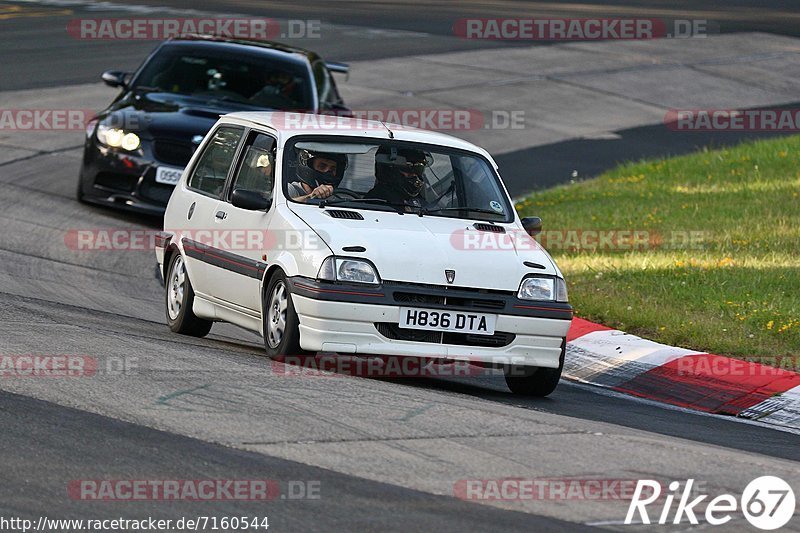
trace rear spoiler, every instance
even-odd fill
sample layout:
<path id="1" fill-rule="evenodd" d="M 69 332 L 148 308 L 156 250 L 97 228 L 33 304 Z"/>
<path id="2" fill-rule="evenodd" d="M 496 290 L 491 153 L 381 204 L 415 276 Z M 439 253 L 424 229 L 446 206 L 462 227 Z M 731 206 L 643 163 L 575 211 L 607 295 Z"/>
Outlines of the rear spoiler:
<path id="1" fill-rule="evenodd" d="M 325 64 L 328 69 L 332 72 L 340 73 L 348 75 L 350 70 L 349 64 L 334 62 L 327 62 L 326 60 Z"/>

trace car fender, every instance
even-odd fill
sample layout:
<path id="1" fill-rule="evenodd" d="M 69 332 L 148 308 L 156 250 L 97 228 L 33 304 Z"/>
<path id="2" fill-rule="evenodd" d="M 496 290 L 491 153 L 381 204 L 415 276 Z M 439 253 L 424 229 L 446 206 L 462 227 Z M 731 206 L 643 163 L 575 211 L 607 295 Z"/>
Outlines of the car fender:
<path id="1" fill-rule="evenodd" d="M 312 227 L 290 209 L 286 202 L 278 202 L 269 231 L 276 236 L 278 249 L 271 252 L 268 256 L 267 262 L 268 266 L 263 283 L 267 284 L 275 266 L 281 267 L 287 276 L 297 276 L 316 277 L 324 260 L 334 253 L 331 249 Z"/>

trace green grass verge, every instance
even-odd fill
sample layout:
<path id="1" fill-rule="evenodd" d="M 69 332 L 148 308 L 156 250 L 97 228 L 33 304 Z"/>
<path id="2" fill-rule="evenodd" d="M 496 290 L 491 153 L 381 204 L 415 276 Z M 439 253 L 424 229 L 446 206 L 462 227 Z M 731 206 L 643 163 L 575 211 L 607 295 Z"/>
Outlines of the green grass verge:
<path id="1" fill-rule="evenodd" d="M 541 240 L 564 272 L 576 314 L 659 342 L 796 369 L 800 347 L 800 135 L 765 141 L 750 142 L 728 149 L 701 152 L 681 157 L 626 164 L 593 179 L 534 193 L 516 204 L 521 216 L 540 216 L 545 226 Z M 615 230 L 640 231 L 638 249 L 620 249 L 635 242 L 630 239 L 595 241 Z"/>

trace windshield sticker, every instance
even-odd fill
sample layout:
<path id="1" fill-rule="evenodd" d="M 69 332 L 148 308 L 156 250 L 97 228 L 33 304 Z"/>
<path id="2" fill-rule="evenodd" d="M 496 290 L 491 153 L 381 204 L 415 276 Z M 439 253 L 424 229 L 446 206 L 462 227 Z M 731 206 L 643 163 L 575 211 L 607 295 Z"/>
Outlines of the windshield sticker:
<path id="1" fill-rule="evenodd" d="M 489 205 L 492 210 L 499 213 L 503 213 L 503 208 L 501 204 L 497 201 L 492 200 L 494 201 L 490 201 Z"/>

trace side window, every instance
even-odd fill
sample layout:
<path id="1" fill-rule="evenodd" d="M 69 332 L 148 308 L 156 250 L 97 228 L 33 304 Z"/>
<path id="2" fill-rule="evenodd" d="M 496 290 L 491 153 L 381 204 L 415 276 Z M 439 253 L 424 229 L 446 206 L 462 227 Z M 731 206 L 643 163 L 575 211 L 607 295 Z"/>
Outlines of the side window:
<path id="1" fill-rule="evenodd" d="M 243 189 L 260 193 L 266 198 L 271 198 L 273 193 L 275 153 L 276 140 L 269 135 L 253 132 L 249 137 L 237 172 L 234 178 L 230 192 L 236 189 Z"/>
<path id="2" fill-rule="evenodd" d="M 217 129 L 194 168 L 193 172 L 188 181 L 188 187 L 210 196 L 217 198 L 221 198 L 229 168 L 234 159 L 237 147 L 243 132 L 243 128 L 228 126 L 224 126 Z"/>

